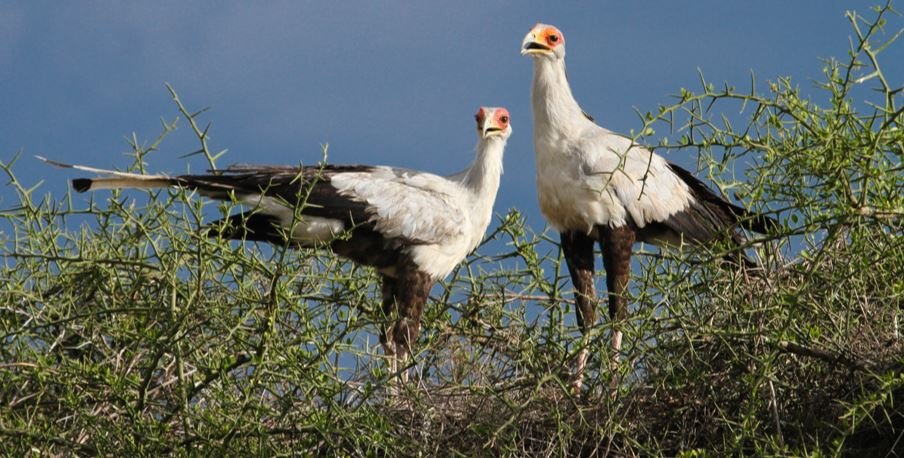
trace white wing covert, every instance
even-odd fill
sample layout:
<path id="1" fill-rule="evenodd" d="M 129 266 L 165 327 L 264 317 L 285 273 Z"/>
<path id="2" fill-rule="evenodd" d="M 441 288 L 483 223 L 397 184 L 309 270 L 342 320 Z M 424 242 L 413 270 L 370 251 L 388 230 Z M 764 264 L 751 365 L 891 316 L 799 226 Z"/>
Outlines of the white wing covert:
<path id="1" fill-rule="evenodd" d="M 331 183 L 341 195 L 367 203 L 367 212 L 377 231 L 388 237 L 399 237 L 423 244 L 434 244 L 447 242 L 453 238 L 463 236 L 468 222 L 466 204 L 461 197 L 462 192 L 454 183 L 436 175 L 386 167 L 379 167 L 371 172 L 354 172 L 337 174 L 331 178 Z"/>
<path id="2" fill-rule="evenodd" d="M 620 204 L 637 227 L 642 228 L 652 222 L 662 222 L 672 215 L 687 208 L 693 201 L 693 197 L 686 183 L 671 171 L 667 162 L 659 156 L 653 154 L 647 149 L 635 144 L 632 140 L 599 127 L 593 126 L 598 128 L 581 143 L 585 160 L 582 166 L 584 173 L 591 185 L 610 196 L 600 195 L 605 199 L 614 199 Z"/>

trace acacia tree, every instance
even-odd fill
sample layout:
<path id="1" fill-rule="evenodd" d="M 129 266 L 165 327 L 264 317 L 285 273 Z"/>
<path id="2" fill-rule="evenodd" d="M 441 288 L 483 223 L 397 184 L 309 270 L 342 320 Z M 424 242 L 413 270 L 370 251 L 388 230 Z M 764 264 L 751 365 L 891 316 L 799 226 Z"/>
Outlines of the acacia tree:
<path id="1" fill-rule="evenodd" d="M 375 275 L 322 252 L 223 241 L 205 236 L 204 223 L 232 210 L 234 205 L 203 203 L 184 191 L 97 194 L 89 200 L 45 195 L 16 179 L 13 162 L 1 164 L 20 203 L 0 212 L 3 265 L 0 269 L 0 449 L 6 454 L 333 454 L 592 455 L 882 454 L 904 445 L 904 360 L 900 327 L 904 305 L 904 138 L 900 76 L 885 75 L 879 61 L 898 35 L 886 21 L 900 21 L 888 3 L 866 18 L 851 12 L 852 46 L 846 59 L 824 61 L 823 80 L 815 84 L 819 102 L 805 98 L 791 78 L 769 82 L 764 93 L 753 78 L 743 90 L 702 80 L 698 89 L 681 91 L 676 102 L 642 115 L 637 139 L 699 158 L 699 168 L 721 191 L 781 220 L 784 227 L 748 248 L 766 268 L 759 276 L 718 266 L 719 252 L 646 252 L 635 273 L 631 317 L 624 323 L 625 347 L 618 387 L 613 390 L 605 352 L 608 322 L 594 331 L 587 390 L 578 397 L 569 391 L 567 373 L 580 335 L 569 317 L 571 290 L 556 244 L 543 232 L 532 232 L 514 210 L 501 217 L 488 242 L 433 292 L 416 358 L 420 380 L 392 395 L 374 336 L 382 321 Z M 179 114 L 148 147 L 133 137 L 131 170 L 142 171 L 180 122 L 187 125 L 208 165 L 215 167 L 221 153 L 210 150 L 208 130 L 172 91 Z"/>

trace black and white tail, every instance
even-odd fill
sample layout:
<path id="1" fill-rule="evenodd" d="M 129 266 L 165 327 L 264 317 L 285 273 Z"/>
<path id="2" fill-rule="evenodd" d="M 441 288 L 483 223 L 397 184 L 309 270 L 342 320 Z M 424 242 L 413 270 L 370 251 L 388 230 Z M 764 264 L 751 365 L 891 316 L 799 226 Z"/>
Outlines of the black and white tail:
<path id="1" fill-rule="evenodd" d="M 708 244 L 720 241 L 730 241 L 737 247 L 744 245 L 747 240 L 739 228 L 762 234 L 777 230 L 780 226 L 776 220 L 768 216 L 756 213 L 731 203 L 715 193 L 704 183 L 688 171 L 676 165 L 669 163 L 671 170 L 688 185 L 694 198 L 693 203 L 686 209 L 661 222 L 672 231 L 682 236 L 685 241 L 698 244 Z M 758 267 L 757 263 L 747 257 L 743 250 L 737 249 L 725 254 L 724 259 L 732 264 L 740 264 L 750 268 Z"/>
<path id="2" fill-rule="evenodd" d="M 45 158 L 40 156 L 36 156 L 39 160 L 58 167 L 74 169 L 102 175 L 109 175 L 108 177 L 86 178 L 72 179 L 72 185 L 74 190 L 81 193 L 94 190 L 105 189 L 117 189 L 126 188 L 149 189 L 184 186 L 178 178 L 169 177 L 165 175 L 147 175 L 116 171 L 63 163 Z"/>
<path id="3" fill-rule="evenodd" d="M 704 183 L 688 171 L 674 164 L 669 163 L 670 168 L 689 186 L 696 200 L 696 205 L 704 207 L 696 210 L 715 226 L 728 227 L 738 226 L 757 233 L 766 234 L 780 227 L 779 223 L 774 219 L 768 216 L 756 213 L 731 203 L 715 193 Z"/>

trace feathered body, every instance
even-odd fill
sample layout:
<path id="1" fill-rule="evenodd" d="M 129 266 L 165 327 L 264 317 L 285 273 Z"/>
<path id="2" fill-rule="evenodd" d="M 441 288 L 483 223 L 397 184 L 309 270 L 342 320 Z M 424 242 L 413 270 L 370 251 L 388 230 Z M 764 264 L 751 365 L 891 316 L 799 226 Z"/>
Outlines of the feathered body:
<path id="1" fill-rule="evenodd" d="M 728 234 L 731 225 L 740 224 L 761 232 L 770 222 L 722 199 L 689 172 L 638 145 L 628 138 L 604 128 L 589 119 L 574 99 L 566 78 L 564 59 L 539 59 L 535 62 L 531 94 L 535 128 L 533 132 L 537 165 L 538 196 L 541 210 L 550 224 L 559 231 L 581 231 L 591 236 L 599 225 L 614 227 L 629 225 L 640 229 L 641 240 L 652 244 L 711 241 Z"/>

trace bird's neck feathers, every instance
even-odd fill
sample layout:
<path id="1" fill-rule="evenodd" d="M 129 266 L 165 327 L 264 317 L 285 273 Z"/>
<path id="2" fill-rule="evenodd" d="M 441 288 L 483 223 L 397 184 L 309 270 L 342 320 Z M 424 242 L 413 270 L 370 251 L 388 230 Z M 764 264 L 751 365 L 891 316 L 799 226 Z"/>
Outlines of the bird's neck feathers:
<path id="1" fill-rule="evenodd" d="M 473 251 L 482 240 L 493 214 L 493 208 L 497 194 L 503 170 L 503 154 L 507 139 L 496 136 L 481 139 L 477 148 L 477 156 L 469 168 L 460 175 L 460 183 L 469 193 L 472 212 L 470 231 L 472 231 L 468 252 Z"/>
<path id="2" fill-rule="evenodd" d="M 580 125 L 587 121 L 582 110 L 573 95 L 567 80 L 564 59 L 536 58 L 534 62 L 534 69 L 532 87 L 532 105 L 535 125 L 537 129 L 548 128 L 559 128 Z"/>
<path id="3" fill-rule="evenodd" d="M 503 154 L 507 139 L 496 136 L 481 139 L 477 147 L 477 156 L 470 166 L 461 176 L 461 184 L 480 199 L 488 199 L 492 204 L 497 193 L 503 168 Z"/>

